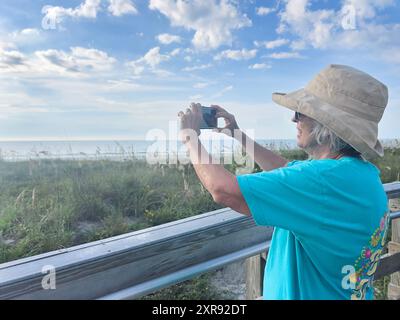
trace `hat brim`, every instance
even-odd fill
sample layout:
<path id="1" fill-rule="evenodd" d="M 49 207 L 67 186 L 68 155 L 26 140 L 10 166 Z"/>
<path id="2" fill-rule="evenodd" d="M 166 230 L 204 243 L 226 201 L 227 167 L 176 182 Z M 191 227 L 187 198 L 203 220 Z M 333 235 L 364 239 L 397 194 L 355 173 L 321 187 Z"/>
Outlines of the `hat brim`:
<path id="1" fill-rule="evenodd" d="M 295 111 L 302 113 L 324 125 L 333 131 L 336 135 L 356 149 L 365 157 L 369 159 L 377 157 L 382 157 L 384 153 L 380 140 L 376 139 L 378 127 L 376 122 L 370 121 L 356 116 L 342 110 L 320 99 L 314 95 L 308 92 L 304 88 L 290 93 L 273 93 L 272 97 L 273 101 L 280 105 Z"/>

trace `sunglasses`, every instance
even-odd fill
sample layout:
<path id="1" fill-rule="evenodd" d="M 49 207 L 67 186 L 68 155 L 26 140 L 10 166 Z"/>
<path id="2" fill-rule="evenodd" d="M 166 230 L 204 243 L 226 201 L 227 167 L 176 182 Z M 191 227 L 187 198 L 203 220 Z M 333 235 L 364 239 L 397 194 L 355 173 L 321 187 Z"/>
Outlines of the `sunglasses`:
<path id="1" fill-rule="evenodd" d="M 297 112 L 295 112 L 294 119 L 295 121 L 299 121 L 303 119 L 305 116 L 304 114 Z"/>

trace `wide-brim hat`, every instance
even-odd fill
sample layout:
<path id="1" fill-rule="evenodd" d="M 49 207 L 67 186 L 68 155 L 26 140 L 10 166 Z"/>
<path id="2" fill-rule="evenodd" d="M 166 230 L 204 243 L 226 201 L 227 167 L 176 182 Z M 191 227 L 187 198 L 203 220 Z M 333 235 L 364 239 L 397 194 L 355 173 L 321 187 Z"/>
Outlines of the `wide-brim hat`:
<path id="1" fill-rule="evenodd" d="M 304 114 L 330 129 L 340 138 L 362 154 L 365 158 L 373 158 L 384 154 L 382 145 L 378 139 L 378 124 L 388 103 L 388 89 L 384 84 L 366 73 L 351 67 L 342 65 L 330 65 L 323 70 L 302 89 L 289 93 L 273 93 L 272 99 L 277 103 L 292 110 Z"/>

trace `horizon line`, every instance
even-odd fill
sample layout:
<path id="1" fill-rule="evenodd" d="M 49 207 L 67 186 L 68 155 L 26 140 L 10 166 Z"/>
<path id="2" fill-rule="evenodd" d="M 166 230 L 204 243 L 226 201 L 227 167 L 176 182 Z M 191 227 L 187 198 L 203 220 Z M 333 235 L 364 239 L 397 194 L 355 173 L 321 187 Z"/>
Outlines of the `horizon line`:
<path id="1" fill-rule="evenodd" d="M 159 141 L 179 141 L 179 139 L 158 139 L 150 140 L 138 138 L 105 138 L 97 137 L 99 138 L 85 137 L 78 138 L 73 138 L 69 139 L 61 138 L 29 138 L 23 139 L 25 138 L 20 138 L 0 139 L 0 143 L 3 142 L 72 142 L 93 141 L 149 141 L 149 142 L 158 140 Z M 255 140 L 296 140 L 296 138 L 270 138 L 263 137 L 259 138 L 255 138 Z M 378 138 L 378 140 L 400 140 L 400 137 L 396 138 Z M 213 138 L 209 136 L 205 138 Z"/>

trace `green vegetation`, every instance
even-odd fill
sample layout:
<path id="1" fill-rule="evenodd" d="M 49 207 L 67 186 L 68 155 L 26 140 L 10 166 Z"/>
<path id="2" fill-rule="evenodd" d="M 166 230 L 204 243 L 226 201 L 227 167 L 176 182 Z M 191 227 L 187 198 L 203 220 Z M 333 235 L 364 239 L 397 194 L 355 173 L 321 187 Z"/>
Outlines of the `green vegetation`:
<path id="1" fill-rule="evenodd" d="M 121 162 L 104 160 L 90 161 L 40 160 L 42 161 L 10 162 L 0 161 L 0 262 L 16 259 L 100 239 L 168 222 L 219 208 L 201 185 L 193 171 L 181 166 L 149 166 L 143 160 Z"/>
<path id="2" fill-rule="evenodd" d="M 376 159 L 372 161 L 380 170 L 381 174 L 381 179 L 383 183 L 386 183 L 396 181 L 400 181 L 400 148 L 386 148 L 385 153 L 383 158 Z"/>
<path id="3" fill-rule="evenodd" d="M 200 183 L 191 165 L 149 165 L 140 160 L 133 159 L 129 161 L 94 160 L 45 160 L 14 162 L 0 161 L 0 263 L 133 231 L 202 213 L 220 208 Z M 198 299 L 223 297 L 208 286 L 208 278 L 205 276 L 164 290 L 146 298 L 164 298 L 168 297 Z M 383 183 L 400 179 L 400 148 L 386 149 L 385 157 L 374 162 L 380 168 Z M 302 150 L 282 150 L 282 155 L 290 160 L 308 158 Z M 232 172 L 236 172 L 238 165 L 225 165 Z M 257 166 L 253 171 L 261 171 Z M 384 282 L 377 285 L 385 286 Z"/>

